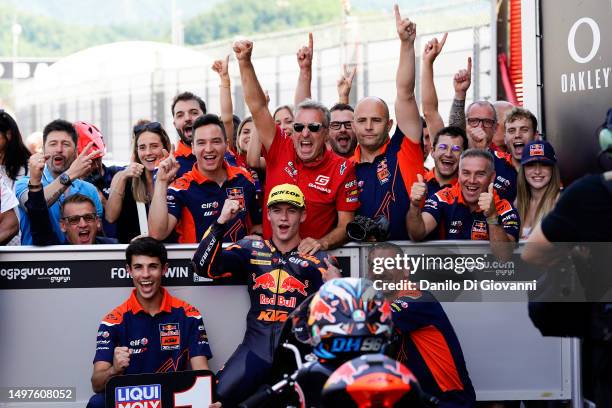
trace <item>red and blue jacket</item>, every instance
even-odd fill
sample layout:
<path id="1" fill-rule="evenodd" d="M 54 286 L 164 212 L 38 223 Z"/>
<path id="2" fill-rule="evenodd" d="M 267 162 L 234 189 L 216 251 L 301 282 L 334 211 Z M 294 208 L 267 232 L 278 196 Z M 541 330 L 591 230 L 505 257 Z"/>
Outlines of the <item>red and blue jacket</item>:
<path id="1" fill-rule="evenodd" d="M 464 200 L 461 191 L 461 187 L 457 182 L 455 186 L 443 189 L 432 195 L 427 199 L 422 211 L 431 214 L 439 225 L 443 225 L 443 239 L 456 240 L 489 240 L 489 227 L 484 213 L 480 210 L 471 212 Z M 505 232 L 513 237 L 518 243 L 520 227 L 519 215 L 516 209 L 506 200 L 499 197 L 495 191 L 494 198 L 499 222 Z"/>
<path id="2" fill-rule="evenodd" d="M 409 193 L 413 184 L 417 179 L 417 174 L 424 174 L 423 154 L 420 144 L 414 143 L 397 127 L 396 131 L 389 141 L 381 148 L 377 156 L 372 163 L 366 162 L 361 163 L 361 147 L 358 145 L 351 160 L 355 162 L 356 171 L 359 190 L 359 200 L 361 204 L 356 214 L 372 218 L 383 215 L 390 221 L 390 240 L 409 240 L 405 219 L 410 204 Z"/>
<path id="3" fill-rule="evenodd" d="M 214 181 L 207 179 L 197 168 L 196 163 L 191 170 L 175 181 L 167 189 L 167 201 L 168 213 L 178 220 L 176 228 L 179 243 L 198 243 L 208 227 L 218 218 L 226 198 L 238 199 L 247 211 L 242 211 L 233 221 L 224 238 L 224 242 L 234 242 L 247 235 L 250 227 L 261 223 L 261 211 L 257 198 L 255 185 L 249 173 L 241 168 L 231 166 L 224 162 L 224 166 L 227 173 L 227 179 L 221 186 Z"/>
<path id="4" fill-rule="evenodd" d="M 198 356 L 204 356 L 210 359 L 212 355 L 202 317 L 198 309 L 181 300 L 170 295 L 163 287 L 163 297 L 160 311 L 154 317 L 145 312 L 136 297 L 136 290 L 134 290 L 128 300 L 105 316 L 102 320 L 97 335 L 97 343 L 94 362 L 101 361 L 113 363 L 114 348 L 127 346 L 130 350 L 130 362 L 124 374 L 171 372 L 187 370 L 189 359 Z"/>
<path id="5" fill-rule="evenodd" d="M 301 254 L 296 249 L 284 253 L 280 252 L 270 240 L 255 240 L 243 239 L 222 250 L 221 239 L 225 234 L 227 226 L 215 222 L 206 232 L 192 259 L 193 268 L 198 275 L 215 279 L 224 278 L 233 278 L 243 282 L 247 282 L 250 299 L 250 307 L 247 317 L 247 329 L 244 342 L 248 344 L 262 357 L 272 357 L 280 339 L 282 323 L 286 321 L 289 314 L 309 296 L 317 291 L 323 283 L 323 275 L 326 270 L 324 260 L 326 253 L 320 250 L 314 256 Z"/>

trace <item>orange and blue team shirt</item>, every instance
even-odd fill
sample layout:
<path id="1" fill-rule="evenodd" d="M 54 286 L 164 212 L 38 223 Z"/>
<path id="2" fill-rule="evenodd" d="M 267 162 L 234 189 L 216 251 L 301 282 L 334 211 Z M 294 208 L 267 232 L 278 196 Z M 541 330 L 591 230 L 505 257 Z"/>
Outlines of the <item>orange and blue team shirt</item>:
<path id="1" fill-rule="evenodd" d="M 439 182 L 436 178 L 435 173 L 435 168 L 430 169 L 424 176 L 424 180 L 427 186 L 427 195 L 428 197 L 447 187 L 453 187 L 457 182 L 457 177 L 451 180 L 451 183 L 442 185 Z"/>
<path id="2" fill-rule="evenodd" d="M 494 188 L 500 197 L 507 200 L 511 203 L 515 201 L 517 193 L 517 172 L 513 164 L 511 155 L 507 153 L 497 150 L 489 150 L 494 159 L 494 166 L 496 174 L 496 177 L 494 181 Z"/>
<path id="3" fill-rule="evenodd" d="M 427 186 L 427 198 L 428 198 L 439 191 L 447 187 L 451 187 L 457 184 L 457 178 L 452 179 L 450 184 L 441 185 L 436 178 L 435 173 L 435 166 L 425 174 L 424 179 Z M 425 237 L 424 241 L 437 240 L 444 238 L 443 225 L 440 225 Z"/>
<path id="4" fill-rule="evenodd" d="M 127 374 L 156 373 L 182 371 L 187 369 L 190 358 L 201 356 L 211 359 L 212 355 L 202 317 L 199 310 L 180 299 L 171 296 L 167 290 L 162 287 L 163 297 L 160 312 L 153 316 L 144 311 L 137 299 L 135 288 L 127 300 L 104 317 L 99 327 L 94 363 L 100 361 L 113 362 L 114 348 L 127 346 L 130 350 L 130 363 L 125 372 Z"/>
<path id="5" fill-rule="evenodd" d="M 167 201 L 168 213 L 175 217 L 178 221 L 176 228 L 179 243 L 197 243 L 208 228 L 218 217 L 227 198 L 235 199 L 241 202 L 241 207 L 247 210 L 241 212 L 231 221 L 231 225 L 224 238 L 224 242 L 235 242 L 247 235 L 250 227 L 261 223 L 261 210 L 256 197 L 256 187 L 249 173 L 241 168 L 230 166 L 225 161 L 223 165 L 227 173 L 227 180 L 220 186 L 214 181 L 207 179 L 197 168 L 197 164 L 193 165 L 192 170 L 173 182 L 167 189 Z"/>
<path id="6" fill-rule="evenodd" d="M 465 408 L 475 406 L 475 392 L 469 376 L 459 341 L 449 320 L 440 303 L 429 292 L 415 291 L 401 293 L 399 298 L 391 304 L 393 324 L 399 341 L 399 351 L 396 359 L 408 367 L 414 374 L 423 390 L 439 399 L 441 407 Z"/>
<path id="7" fill-rule="evenodd" d="M 180 166 L 176 176 L 178 178 L 182 177 L 183 175 L 191 170 L 196 162 L 196 158 L 192 153 L 192 148 L 179 140 L 176 148 L 174 154 L 174 156 L 179 165 Z"/>
<path id="8" fill-rule="evenodd" d="M 356 176 L 353 163 L 337 155 L 330 150 L 326 150 L 321 158 L 313 162 L 304 163 L 298 157 L 292 140 L 283 133 L 277 125 L 275 137 L 269 151 L 265 153 L 267 170 L 266 175 L 264 201 L 265 208 L 270 190 L 277 185 L 287 183 L 298 185 L 304 195 L 307 214 L 307 218 L 300 226 L 300 234 L 303 238 L 308 237 L 319 239 L 331 231 L 337 225 L 338 211 L 355 212 L 359 206 Z M 265 239 L 270 239 L 272 234 L 269 221 L 264 216 L 263 230 Z"/>
<path id="9" fill-rule="evenodd" d="M 471 212 L 464 200 L 461 191 L 461 187 L 458 183 L 454 186 L 443 189 L 432 195 L 427 199 L 422 211 L 431 214 L 439 225 L 443 222 L 443 239 L 456 240 L 489 240 L 489 227 L 484 213 L 479 210 Z M 517 242 L 519 237 L 520 223 L 517 210 L 505 199 L 501 199 L 495 190 L 494 199 L 498 215 L 498 220 L 505 232 L 513 237 Z"/>
<path id="10" fill-rule="evenodd" d="M 190 172 L 197 160 L 192 152 L 192 148 L 181 141 L 179 141 L 175 150 L 174 156 L 180 166 L 176 176 L 178 178 L 182 177 L 185 173 Z M 238 166 L 237 162 L 236 157 L 233 153 L 228 150 L 225 154 L 224 159 L 232 166 Z"/>
<path id="11" fill-rule="evenodd" d="M 400 130 L 398 125 L 393 136 L 381 149 L 372 163 L 360 163 L 362 147 L 358 146 L 352 159 L 355 163 L 359 190 L 359 200 L 361 204 L 356 214 L 372 218 L 383 215 L 390 221 L 390 240 L 409 240 L 405 218 L 410 203 L 409 194 L 413 183 L 417 181 L 417 174 L 425 174 L 423 152 L 419 143 L 414 143 Z"/>

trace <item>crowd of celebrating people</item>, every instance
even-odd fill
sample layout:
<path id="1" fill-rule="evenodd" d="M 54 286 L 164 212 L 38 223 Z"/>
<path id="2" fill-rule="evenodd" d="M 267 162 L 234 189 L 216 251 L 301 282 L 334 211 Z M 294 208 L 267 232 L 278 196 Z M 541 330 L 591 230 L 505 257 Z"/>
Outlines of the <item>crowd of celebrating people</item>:
<path id="1" fill-rule="evenodd" d="M 102 134 L 94 124 L 57 119 L 44 126 L 42 152 L 28 152 L 16 121 L 5 110 L 0 111 L 0 243 L 11 245 L 76 245 L 108 243 L 131 244 L 127 262 L 136 288 L 128 301 L 102 321 L 98 343 L 106 341 L 109 332 L 116 348 L 98 347 L 92 383 L 99 393 L 112 375 L 160 370 L 159 364 L 169 357 L 163 352 L 147 359 L 127 351 L 126 321 L 144 333 L 148 330 L 137 312 L 163 313 L 185 322 L 192 368 L 207 368 L 207 358 L 212 357 L 199 311 L 161 289 L 160 278 L 168 259 L 157 243 L 200 243 L 193 260 L 196 273 L 216 279 L 243 271 L 253 290 L 245 340 L 220 374 L 219 395 L 230 406 L 256 389 L 275 351 L 265 348 L 277 338 L 277 330 L 268 325 L 283 321 L 296 304 L 284 298 L 287 311 L 270 315 L 261 299 L 279 302 L 265 295 L 272 261 L 288 264 L 284 272 L 311 284 L 285 288 L 302 300 L 340 273 L 325 252 L 348 243 L 347 226 L 356 219 L 385 220 L 388 227 L 382 240 L 488 240 L 494 253 L 497 243 L 512 243 L 527 238 L 541 219 L 553 208 L 562 188 L 553 146 L 538 136 L 537 119 L 532 112 L 504 101 L 477 100 L 466 106 L 466 96 L 471 83 L 471 60 L 453 77 L 454 99 L 447 123 L 439 112 L 432 68 L 448 37 L 430 40 L 423 49 L 421 72 L 421 114 L 415 94 L 415 25 L 395 9 L 399 45 L 394 118 L 384 100 L 375 96 L 365 97 L 352 106 L 347 102 L 356 68 L 343 70 L 338 83 L 338 103 L 329 107 L 311 98 L 313 38 L 296 53 L 299 72 L 294 102 L 271 111 L 251 60 L 254 44 L 246 39 L 232 44 L 250 117 L 238 118 L 233 114 L 228 58 L 214 62 L 213 70 L 218 73 L 221 99 L 219 115 L 210 113 L 204 100 L 189 91 L 178 94 L 172 101 L 173 124 L 180 139 L 174 144 L 161 123 L 142 119 L 133 127 L 131 158 L 128 165 L 107 167 L 103 162 L 105 147 Z M 438 329 L 443 343 L 433 346 L 411 340 L 411 350 L 424 355 L 422 376 L 440 398 L 447 394 L 452 406 L 472 406 L 475 397 L 457 339 L 443 311 L 436 309 L 444 329 Z M 423 325 L 401 321 L 406 332 L 422 330 Z M 182 347 L 166 349 L 178 361 Z M 381 246 L 378 252 L 396 252 L 397 248 Z M 436 350 L 447 352 L 436 364 Z M 222 243 L 234 243 L 224 251 L 218 251 Z M 365 236 L 368 242 L 382 237 Z M 249 360 L 249 371 L 240 371 Z"/>

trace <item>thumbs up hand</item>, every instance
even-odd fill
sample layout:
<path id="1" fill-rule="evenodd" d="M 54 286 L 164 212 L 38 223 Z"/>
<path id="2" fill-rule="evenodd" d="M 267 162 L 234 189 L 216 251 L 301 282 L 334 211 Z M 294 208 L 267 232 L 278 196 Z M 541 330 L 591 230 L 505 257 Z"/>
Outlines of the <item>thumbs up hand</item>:
<path id="1" fill-rule="evenodd" d="M 416 207 L 420 207 L 423 201 L 427 195 L 427 185 L 424 181 L 422 174 L 417 174 L 417 181 L 412 185 L 410 194 L 411 204 Z"/>
<path id="2" fill-rule="evenodd" d="M 486 218 L 495 217 L 498 215 L 496 210 L 494 196 L 494 190 L 493 183 L 490 183 L 488 187 L 488 191 L 480 194 L 478 202 L 479 208 L 484 214 Z"/>

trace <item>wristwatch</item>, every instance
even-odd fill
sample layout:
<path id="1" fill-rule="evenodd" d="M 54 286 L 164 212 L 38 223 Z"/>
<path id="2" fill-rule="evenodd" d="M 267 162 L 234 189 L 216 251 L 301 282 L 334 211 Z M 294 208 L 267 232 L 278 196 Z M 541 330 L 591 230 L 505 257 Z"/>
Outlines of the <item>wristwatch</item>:
<path id="1" fill-rule="evenodd" d="M 67 187 L 68 187 L 72 185 L 72 181 L 68 175 L 67 173 L 63 173 L 59 176 L 59 180 L 61 184 Z"/>

